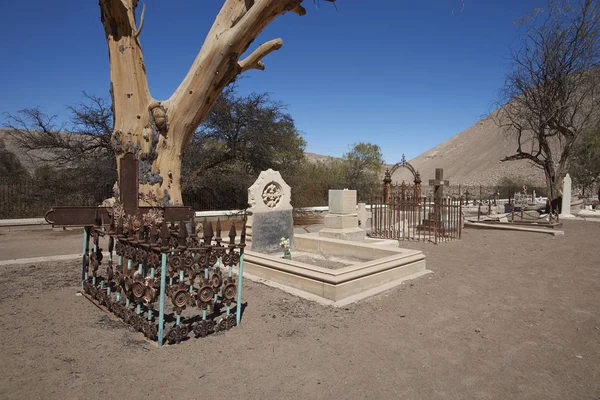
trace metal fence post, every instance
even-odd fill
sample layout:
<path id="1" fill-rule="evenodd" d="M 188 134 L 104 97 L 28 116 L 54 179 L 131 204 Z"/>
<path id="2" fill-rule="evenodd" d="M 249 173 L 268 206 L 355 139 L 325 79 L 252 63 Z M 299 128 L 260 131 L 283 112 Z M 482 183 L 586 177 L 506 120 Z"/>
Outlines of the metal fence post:
<path id="1" fill-rule="evenodd" d="M 244 253 L 244 249 L 240 249 L 240 259 L 238 268 L 238 278 L 237 297 L 236 324 L 239 325 L 241 321 L 242 296 L 242 279 L 243 273 Z"/>
<path id="2" fill-rule="evenodd" d="M 161 346 L 163 345 L 164 328 L 164 320 L 166 289 L 167 261 L 167 255 L 164 251 L 162 254 L 160 286 L 160 296 L 158 326 L 158 345 Z"/>
<path id="3" fill-rule="evenodd" d="M 82 291 L 83 289 L 83 285 L 84 281 L 88 278 L 86 277 L 87 269 L 86 260 L 88 256 L 89 247 L 90 227 L 84 227 L 84 239 L 83 243 L 82 266 L 82 276 L 81 281 Z"/>

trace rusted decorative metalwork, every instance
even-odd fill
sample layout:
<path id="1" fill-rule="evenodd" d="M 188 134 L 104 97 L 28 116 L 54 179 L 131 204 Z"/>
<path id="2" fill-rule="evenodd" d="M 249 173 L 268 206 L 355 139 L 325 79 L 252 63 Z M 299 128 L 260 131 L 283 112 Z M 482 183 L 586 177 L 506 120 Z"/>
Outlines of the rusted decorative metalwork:
<path id="1" fill-rule="evenodd" d="M 389 202 L 382 198 L 371 205 L 372 217 L 372 227 L 369 236 L 376 238 L 422 241 L 437 243 L 460 239 L 462 231 L 462 205 L 460 199 L 444 198 L 437 202 L 434 197 L 410 197 L 392 196 Z"/>
<path id="2" fill-rule="evenodd" d="M 235 224 L 231 225 L 228 244 L 221 237 L 221 222 L 217 220 L 215 232 L 211 222 L 204 220 L 202 232 L 197 232 L 193 209 L 186 207 L 140 207 L 138 203 L 138 163 L 131 152 L 121 159 L 119 200 L 111 207 L 56 207 L 47 213 L 46 219 L 55 226 L 85 226 L 82 262 L 82 291 L 88 299 L 115 315 L 151 340 L 173 344 L 186 340 L 191 335 L 202 337 L 215 332 L 230 329 L 240 323 L 244 250 L 245 246 L 246 224 L 244 220 L 240 237 L 236 240 L 237 234 Z M 104 264 L 101 238 L 107 241 L 108 259 Z"/>
<path id="3" fill-rule="evenodd" d="M 409 184 L 404 181 L 400 183 L 393 184 L 389 187 L 391 188 L 390 192 L 390 196 L 396 197 L 409 198 L 416 198 L 420 197 L 420 191 L 415 184 Z"/>
<path id="4" fill-rule="evenodd" d="M 387 169 L 384 176 L 383 185 L 383 198 L 386 203 L 390 202 L 392 195 L 393 197 L 394 188 L 392 185 L 392 177 L 396 170 L 400 168 L 406 168 L 412 173 L 415 193 L 415 197 L 420 198 L 421 196 L 421 182 L 420 174 L 406 159 L 404 154 L 403 154 L 400 162 L 394 165 L 391 170 Z"/>
<path id="5" fill-rule="evenodd" d="M 141 224 L 137 224 L 126 214 L 122 215 L 118 204 L 114 210 L 109 228 L 94 226 L 89 229 L 93 247 L 85 255 L 86 262 L 82 272 L 82 288 L 88 298 L 117 316 L 151 340 L 173 344 L 186 340 L 192 334 L 199 338 L 215 332 L 231 329 L 239 323 L 241 315 L 240 299 L 241 293 L 241 282 L 234 275 L 234 268 L 239 278 L 245 244 L 245 221 L 238 242 L 235 224 L 230 227 L 228 244 L 221 237 L 221 224 L 219 219 L 214 233 L 212 222 L 203 221 L 204 232 L 196 232 L 194 221 L 171 223 L 166 221 L 145 223 L 149 218 L 143 218 Z M 108 239 L 108 261 L 103 265 L 101 238 Z M 148 211 L 159 215 L 159 208 Z"/>
<path id="6" fill-rule="evenodd" d="M 385 194 L 382 198 L 371 205 L 372 217 L 372 227 L 369 236 L 379 238 L 406 240 L 427 241 L 437 243 L 453 240 L 461 238 L 462 226 L 462 204 L 459 198 L 444 197 L 443 190 L 444 186 L 448 185 L 448 181 L 443 179 L 443 173 L 442 169 L 436 169 L 436 180 L 430 182 L 435 186 L 435 195 L 422 197 L 420 193 L 420 188 L 404 183 L 390 187 L 389 198 Z"/>
<path id="7" fill-rule="evenodd" d="M 120 208 L 117 212 L 132 218 L 132 222 L 141 223 L 136 220 L 142 218 L 143 215 L 147 215 L 150 210 L 158 208 L 154 207 L 139 207 L 138 175 L 139 167 L 138 162 L 133 153 L 129 152 L 123 156 L 120 162 L 119 198 Z M 111 207 L 78 207 L 61 206 L 53 208 L 47 212 L 45 218 L 48 223 L 54 226 L 75 227 L 98 225 L 107 227 L 110 223 L 113 210 Z M 169 221 L 186 221 L 192 219 L 195 215 L 193 210 L 189 207 L 177 206 L 165 206 L 160 207 L 161 213 L 161 217 Z"/>

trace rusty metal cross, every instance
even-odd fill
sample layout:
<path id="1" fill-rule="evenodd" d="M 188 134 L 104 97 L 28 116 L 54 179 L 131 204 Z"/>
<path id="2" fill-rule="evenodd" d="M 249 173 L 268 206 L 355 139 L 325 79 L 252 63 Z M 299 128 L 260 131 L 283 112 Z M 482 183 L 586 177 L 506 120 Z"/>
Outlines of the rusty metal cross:
<path id="1" fill-rule="evenodd" d="M 429 185 L 434 186 L 434 195 L 435 201 L 440 201 L 443 197 L 444 186 L 449 186 L 449 180 L 443 180 L 443 168 L 436 168 L 435 173 L 435 180 L 429 180 Z"/>
<path id="2" fill-rule="evenodd" d="M 153 208 L 161 208 L 164 212 L 164 219 L 167 221 L 188 221 L 194 218 L 194 212 L 190 207 L 176 206 L 154 207 L 139 207 L 139 192 L 138 161 L 133 153 L 129 152 L 120 161 L 120 200 L 123 206 L 124 211 L 129 215 L 135 215 L 140 218 Z M 89 207 L 55 206 L 45 216 L 47 222 L 55 226 L 71 227 L 92 226 L 109 226 L 111 222 L 111 215 L 112 207 Z"/>

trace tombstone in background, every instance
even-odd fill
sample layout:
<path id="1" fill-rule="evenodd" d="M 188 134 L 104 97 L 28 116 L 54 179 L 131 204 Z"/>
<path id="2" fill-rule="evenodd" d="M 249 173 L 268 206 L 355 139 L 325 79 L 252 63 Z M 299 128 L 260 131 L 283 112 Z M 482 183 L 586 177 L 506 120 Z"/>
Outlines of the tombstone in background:
<path id="1" fill-rule="evenodd" d="M 290 240 L 290 248 L 293 248 L 293 208 L 291 204 L 291 188 L 282 178 L 280 173 L 271 169 L 261 172 L 258 178 L 248 190 L 248 203 L 251 216 L 248 220 L 251 230 L 251 240 L 250 251 L 269 253 L 281 250 L 279 246 L 282 237 Z"/>
<path id="2" fill-rule="evenodd" d="M 428 215 L 424 217 L 420 228 L 423 229 L 437 232 L 440 228 L 443 222 L 444 217 L 440 211 L 441 202 L 444 196 L 444 188 L 449 186 L 449 180 L 444 180 L 443 168 L 435 168 L 435 179 L 429 181 L 430 186 L 434 186 L 434 204 L 433 213 L 431 210 Z M 467 189 L 465 196 L 469 194 Z M 465 204 L 468 205 L 468 199 Z M 437 233 L 435 236 L 437 241 Z"/>
<path id="3" fill-rule="evenodd" d="M 434 197 L 436 202 L 440 202 L 444 195 L 444 187 L 449 186 L 449 181 L 444 179 L 443 174 L 443 168 L 435 168 L 435 179 L 429 181 L 429 185 L 434 187 Z"/>
<path id="4" fill-rule="evenodd" d="M 357 194 L 356 190 L 351 190 L 345 189 L 343 190 L 329 190 L 329 212 L 325 217 L 325 227 L 319 231 L 319 236 L 345 240 L 360 241 L 364 241 L 365 237 L 365 230 L 358 227 L 358 218 L 356 206 L 357 202 Z"/>
<path id="5" fill-rule="evenodd" d="M 575 216 L 571 214 L 571 199 L 572 183 L 570 175 L 567 173 L 563 181 L 563 192 L 561 208 L 561 212 L 559 216 L 561 218 L 571 218 Z"/>
<path id="6" fill-rule="evenodd" d="M 371 211 L 367 211 L 366 204 L 367 203 L 358 203 L 358 217 L 359 227 L 365 230 L 369 229 L 371 223 L 372 213 Z"/>

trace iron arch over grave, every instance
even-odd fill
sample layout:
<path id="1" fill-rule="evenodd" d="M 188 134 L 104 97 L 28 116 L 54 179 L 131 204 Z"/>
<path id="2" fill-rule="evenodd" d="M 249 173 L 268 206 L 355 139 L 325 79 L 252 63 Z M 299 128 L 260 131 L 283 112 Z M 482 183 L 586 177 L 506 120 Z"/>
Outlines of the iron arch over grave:
<path id="1" fill-rule="evenodd" d="M 387 169 L 383 180 L 384 186 L 384 191 L 383 195 L 386 203 L 390 203 L 391 191 L 392 176 L 400 167 L 406 168 L 412 173 L 415 186 L 416 197 L 420 199 L 421 193 L 421 180 L 419 172 L 408 162 L 406 161 L 404 153 L 400 162 L 396 163 L 391 170 Z"/>

